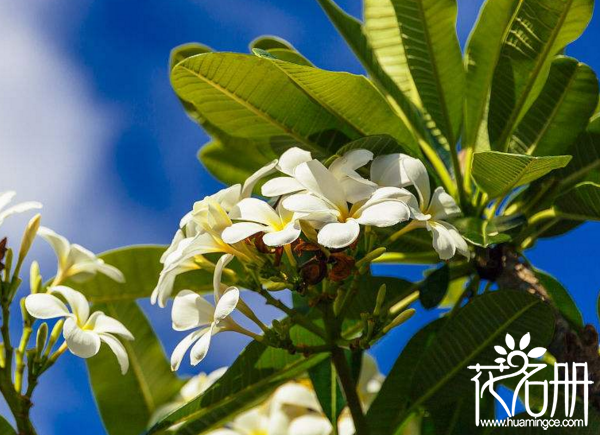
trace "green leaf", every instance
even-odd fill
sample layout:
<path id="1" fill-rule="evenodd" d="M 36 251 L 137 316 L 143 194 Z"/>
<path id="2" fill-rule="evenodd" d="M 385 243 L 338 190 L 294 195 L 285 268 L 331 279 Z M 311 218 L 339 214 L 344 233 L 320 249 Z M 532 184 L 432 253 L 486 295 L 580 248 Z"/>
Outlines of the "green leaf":
<path id="1" fill-rule="evenodd" d="M 118 302 L 126 302 L 149 297 L 157 282 L 162 266 L 159 260 L 166 247 L 162 246 L 133 246 L 105 252 L 99 255 L 106 263 L 115 266 L 125 275 L 126 283 L 118 283 L 102 274 L 98 274 L 88 281 L 81 283 L 66 281 L 65 285 L 71 286 L 83 293 L 91 303 Z M 179 275 L 175 283 L 173 293 L 183 289 L 189 289 L 199 292 L 212 292 L 212 272 L 205 270 L 196 270 Z"/>
<path id="2" fill-rule="evenodd" d="M 241 184 L 258 169 L 274 157 L 272 156 L 268 157 L 263 154 L 264 147 L 258 147 L 250 141 L 246 139 L 242 139 L 226 137 L 225 138 L 215 139 L 202 147 L 198 154 L 198 158 L 209 172 L 213 176 L 224 184 L 231 185 L 239 183 Z"/>
<path id="3" fill-rule="evenodd" d="M 496 198 L 508 193 L 514 188 L 528 184 L 553 170 L 564 167 L 570 162 L 571 156 L 534 157 L 526 155 L 513 154 L 492 151 L 488 152 L 482 152 L 474 154 L 472 175 L 479 188 L 488 194 L 490 198 Z"/>
<path id="4" fill-rule="evenodd" d="M 363 31 L 381 68 L 394 82 L 403 93 L 407 95 L 416 106 L 421 107 L 420 98 L 410 71 L 399 24 L 394 7 L 393 0 L 364 0 L 363 10 L 364 22 Z"/>
<path id="5" fill-rule="evenodd" d="M 261 36 L 252 41 L 249 46 L 251 52 L 257 49 L 264 51 L 278 59 L 285 61 L 307 66 L 312 66 L 312 63 L 299 53 L 292 44 L 279 37 L 268 35 L 270 36 Z"/>
<path id="6" fill-rule="evenodd" d="M 463 237 L 471 243 L 478 246 L 485 247 L 495 244 L 503 243 L 511 240 L 510 235 L 500 232 L 493 221 L 473 217 L 459 218 L 451 222 L 459 231 Z"/>
<path id="7" fill-rule="evenodd" d="M 554 207 L 558 216 L 568 219 L 579 220 L 584 221 L 589 220 L 600 221 L 600 184 L 589 182 L 583 182 L 558 197 L 555 202 Z"/>
<path id="8" fill-rule="evenodd" d="M 351 142 L 340 148 L 337 153 L 340 156 L 352 150 L 359 149 L 366 149 L 372 152 L 375 157 L 384 154 L 403 153 L 407 153 L 406 149 L 395 140 L 395 139 L 388 135 L 371 135 Z"/>
<path id="9" fill-rule="evenodd" d="M 312 151 L 320 155 L 327 155 L 334 152 L 340 145 L 361 136 L 356 130 L 313 100 L 269 59 L 248 55 L 229 53 L 209 53 L 189 58 L 178 64 L 171 73 L 172 86 L 180 98 L 193 105 L 196 111 L 211 124 L 231 137 L 248 139 L 263 146 L 282 139 L 299 142 Z"/>
<path id="10" fill-rule="evenodd" d="M 339 416 L 342 410 L 346 405 L 345 399 L 337 381 L 337 373 L 330 357 L 309 370 L 309 375 L 323 412 L 332 424 L 336 424 Z"/>
<path id="11" fill-rule="evenodd" d="M 598 80 L 592 69 L 572 58 L 561 56 L 552 62 L 548 78 L 540 94 L 519 124 L 511 140 L 510 148 L 513 152 L 543 156 L 566 154 L 581 132 L 585 130 L 590 117 L 595 109 L 598 102 Z"/>
<path id="12" fill-rule="evenodd" d="M 540 92 L 546 80 L 552 59 L 568 44 L 579 37 L 591 19 L 594 0 L 524 0 L 518 4 L 504 33 L 501 51 L 495 71 L 491 91 L 488 125 L 492 149 L 503 151 L 507 150 L 509 140 L 516 127 Z"/>
<path id="13" fill-rule="evenodd" d="M 436 269 L 429 273 L 420 288 L 419 299 L 424 308 L 429 309 L 434 308 L 440 304 L 447 292 L 450 280 L 450 273 L 448 264 L 444 264 L 444 265 Z"/>
<path id="14" fill-rule="evenodd" d="M 558 280 L 551 275 L 540 270 L 536 270 L 536 274 L 542 285 L 543 285 L 554 305 L 568 322 L 577 329 L 582 329 L 584 326 L 583 318 L 576 304 L 568 292 Z"/>
<path id="15" fill-rule="evenodd" d="M 442 318 L 428 325 L 415 334 L 410 340 L 394 364 L 375 399 L 368 411 L 366 418 L 372 435 L 390 435 L 394 426 L 394 422 L 400 413 L 409 406 L 411 386 L 415 372 L 423 354 L 447 320 Z"/>
<path id="16" fill-rule="evenodd" d="M 341 119 L 361 136 L 367 136 L 377 134 L 387 134 L 404 144 L 408 153 L 415 157 L 421 156 L 420 149 L 414 138 L 412 133 L 404 123 L 395 113 L 392 108 L 381 94 L 368 79 L 363 76 L 340 72 L 332 72 L 281 61 L 272 61 L 280 69 L 309 96 L 330 112 Z"/>
<path id="17" fill-rule="evenodd" d="M 584 181 L 594 173 L 598 173 L 598 168 L 600 168 L 600 134 L 586 132 L 580 135 L 577 141 L 571 148 L 568 153 L 574 156 L 569 165 L 555 173 L 556 179 L 569 185 L 573 185 L 580 181 Z"/>
<path id="18" fill-rule="evenodd" d="M 456 32 L 457 5 L 455 0 L 392 0 L 398 22 L 408 65 L 424 108 L 451 145 L 457 142 L 460 133 L 463 111 L 463 98 L 465 76 L 461 52 Z"/>
<path id="19" fill-rule="evenodd" d="M 155 433 L 179 423 L 185 423 L 178 429 L 177 434 L 199 435 L 213 428 L 218 427 L 229 421 L 236 415 L 259 403 L 282 384 L 297 377 L 329 357 L 327 353 L 317 354 L 307 357 L 297 354 L 291 355 L 285 350 L 268 347 L 254 340 L 244 350 L 223 376 L 210 388 L 203 394 L 170 414 L 150 429 L 149 434 Z"/>
<path id="20" fill-rule="evenodd" d="M 170 71 L 180 62 L 192 56 L 193 56 L 214 51 L 209 47 L 203 44 L 197 43 L 187 43 L 177 46 L 171 50 L 170 54 L 169 63 L 169 69 Z"/>
<path id="21" fill-rule="evenodd" d="M 588 125 L 587 130 L 591 133 L 600 134 L 600 113 L 595 113 L 591 118 Z"/>
<path id="22" fill-rule="evenodd" d="M 493 346 L 504 342 L 507 332 L 518 339 L 532 331 L 532 347 L 545 346 L 550 342 L 554 331 L 554 316 L 553 309 L 537 297 L 524 292 L 504 290 L 489 293 L 476 297 L 446 322 L 429 347 L 425 350 L 414 374 L 411 395 L 413 400 L 409 408 L 402 412 L 396 423 L 397 428 L 413 412 L 433 401 L 436 406 L 453 401 L 462 395 L 472 395 L 472 372 L 467 366 L 474 364 L 491 364 L 496 356 Z"/>
<path id="23" fill-rule="evenodd" d="M 437 141 L 437 137 L 426 129 L 421 111 L 386 73 L 379 63 L 371 45 L 367 39 L 359 21 L 346 13 L 332 0 L 317 0 L 332 22 L 345 39 L 352 50 L 365 68 L 372 80 L 382 88 L 395 100 L 410 126 L 424 139 L 432 142 L 438 151 L 442 154 L 443 150 Z"/>
<path id="24" fill-rule="evenodd" d="M 428 409 L 428 414 L 423 423 L 423 428 L 422 435 L 436 435 L 440 434 L 447 435 L 485 435 L 489 429 L 480 424 L 476 426 L 475 421 L 476 412 L 475 407 L 476 403 L 474 397 L 466 396 L 458 399 L 450 404 L 445 404 L 438 407 L 433 406 Z M 480 412 L 480 419 L 495 419 L 495 408 L 496 400 L 490 394 L 486 394 L 479 400 Z"/>
<path id="25" fill-rule="evenodd" d="M 146 317 L 135 302 L 119 302 L 115 303 L 96 303 L 93 307 L 122 322 L 134 335 L 135 341 L 122 340 L 128 354 L 130 365 L 128 372 L 122 376 L 115 356 L 107 346 L 103 345 L 99 354 L 86 360 L 92 388 L 105 428 L 110 435 L 126 435 L 144 432 L 153 413 L 162 405 L 170 401 L 183 385 L 183 381 L 172 372 L 161 345 Z M 138 276 L 142 279 L 143 272 Z"/>
<path id="26" fill-rule="evenodd" d="M 516 7 L 520 2 L 516 0 L 487 0 L 482 8 L 478 19 L 468 40 L 465 52 L 466 82 L 463 146 L 474 148 L 478 151 L 486 151 L 490 149 L 487 127 L 487 123 L 489 96 L 496 66 L 502 49 L 502 43 Z"/>
<path id="27" fill-rule="evenodd" d="M 0 416 L 0 435 L 17 435 L 15 430 L 14 429 L 8 422 L 4 417 Z"/>

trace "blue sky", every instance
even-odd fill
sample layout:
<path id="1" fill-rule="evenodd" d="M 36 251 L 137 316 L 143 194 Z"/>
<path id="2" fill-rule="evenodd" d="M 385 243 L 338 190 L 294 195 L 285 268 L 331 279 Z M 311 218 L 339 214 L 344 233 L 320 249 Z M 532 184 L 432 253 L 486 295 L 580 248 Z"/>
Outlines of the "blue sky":
<path id="1" fill-rule="evenodd" d="M 0 48 L 5 55 L 0 61 L 0 145 L 3 167 L 0 173 L 1 190 L 15 188 L 23 199 L 37 199 L 45 203 L 44 224 L 95 251 L 136 243 L 168 243 L 180 218 L 196 200 L 220 188 L 196 160 L 196 152 L 208 137 L 185 116 L 170 88 L 167 74 L 168 50 L 179 44 L 196 40 L 221 51 L 247 52 L 248 43 L 257 36 L 271 33 L 287 39 L 320 68 L 363 73 L 361 68 L 314 1 L 220 0 L 146 0 L 140 3 L 129 0 L 77 1 L 58 0 L 0 1 Z M 33 416 L 41 434 L 78 433 L 83 423 L 89 435 L 104 433 L 89 389 L 84 362 L 67 354 L 39 386 Z M 600 285 L 597 251 L 593 243 L 599 241 L 600 225 L 588 224 L 566 236 L 539 244 L 529 257 L 539 267 L 556 275 L 574 295 L 587 321 L 597 324 L 596 298 Z M 393 333 L 372 351 L 386 372 L 410 335 L 437 314 L 426 313 L 411 321 L 407 327 Z M 600 36 L 600 19 L 596 15 L 586 34 L 567 51 L 600 72 L 600 53 L 596 47 Z M 244 343 L 230 334 L 227 340 L 216 340 L 200 370 L 207 371 L 230 363 Z M 180 336 L 170 331 L 168 313 L 144 305 L 170 353 Z M 463 44 L 481 3 L 477 0 L 460 0 L 458 32 Z M 51 275 L 54 260 L 49 249 L 39 242 L 34 250 L 44 261 L 42 270 Z M 382 272 L 416 278 L 421 271 L 414 268 L 385 268 Z M 360 16 L 359 0 L 339 2 L 352 13 Z M 15 234 L 21 221 L 6 226 L 9 235 Z M 187 365 L 183 371 L 189 374 L 196 372 Z"/>

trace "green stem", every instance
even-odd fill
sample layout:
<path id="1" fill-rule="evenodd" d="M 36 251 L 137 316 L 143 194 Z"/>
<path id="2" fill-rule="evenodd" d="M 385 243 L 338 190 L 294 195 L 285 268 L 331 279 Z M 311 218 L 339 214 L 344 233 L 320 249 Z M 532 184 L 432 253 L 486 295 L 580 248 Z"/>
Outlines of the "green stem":
<path id="1" fill-rule="evenodd" d="M 344 354 L 343 350 L 336 346 L 331 349 L 332 359 L 334 365 L 352 417 L 354 422 L 356 435 L 368 435 L 369 431 L 366 419 L 365 418 L 357 391 L 355 383 L 352 377 L 351 372 Z"/>
<path id="2" fill-rule="evenodd" d="M 454 173 L 456 185 L 457 199 L 460 207 L 465 207 L 468 203 L 464 188 L 464 181 L 459 158 L 458 153 L 457 145 L 455 145 L 450 147 L 450 151 L 451 157 Z"/>

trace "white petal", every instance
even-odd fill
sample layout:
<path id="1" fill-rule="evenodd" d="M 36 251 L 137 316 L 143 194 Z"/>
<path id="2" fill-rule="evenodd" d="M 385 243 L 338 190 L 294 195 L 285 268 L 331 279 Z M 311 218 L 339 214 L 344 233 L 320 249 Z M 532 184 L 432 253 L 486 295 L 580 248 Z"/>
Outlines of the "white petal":
<path id="1" fill-rule="evenodd" d="M 230 254 L 225 254 L 220 257 L 215 266 L 215 270 L 213 274 L 213 288 L 215 300 L 219 299 L 221 292 L 221 285 L 223 269 L 233 260 L 234 256 Z"/>
<path id="2" fill-rule="evenodd" d="M 47 292 L 62 295 L 67 302 L 80 323 L 83 324 L 88 320 L 89 314 L 89 303 L 84 295 L 78 291 L 66 286 L 55 286 L 49 288 Z"/>
<path id="3" fill-rule="evenodd" d="M 42 208 L 42 204 L 38 202 L 32 201 L 20 203 L 8 208 L 5 210 L 0 212 L 0 223 L 6 219 L 6 218 L 15 214 L 21 213 L 35 209 L 39 209 Z"/>
<path id="4" fill-rule="evenodd" d="M 360 226 L 355 220 L 351 219 L 344 223 L 338 223 L 340 222 L 326 224 L 318 233 L 318 243 L 327 248 L 343 248 L 348 246 L 354 242 L 358 238 L 360 231 Z"/>
<path id="5" fill-rule="evenodd" d="M 176 371 L 179 367 L 181 362 L 185 354 L 192 344 L 197 340 L 209 330 L 209 327 L 201 330 L 196 330 L 186 336 L 175 348 L 171 356 L 171 370 Z"/>
<path id="6" fill-rule="evenodd" d="M 310 410 L 317 411 L 321 409 L 316 393 L 310 388 L 298 382 L 288 382 L 276 390 L 271 399 L 271 401 L 274 407 L 289 406 L 294 406 Z"/>
<path id="7" fill-rule="evenodd" d="M 470 257 L 470 253 L 467 244 L 465 240 L 454 226 L 444 221 L 439 221 L 448 231 L 453 240 L 455 246 L 457 251 L 464 256 L 468 258 Z"/>
<path id="8" fill-rule="evenodd" d="M 120 270 L 113 266 L 105 263 L 100 258 L 96 267 L 99 272 L 105 275 L 111 279 L 119 283 L 125 283 L 125 278 L 123 274 Z"/>
<path id="9" fill-rule="evenodd" d="M 70 244 L 66 238 L 58 234 L 52 230 L 44 226 L 40 226 L 37 234 L 45 240 L 51 245 L 55 252 L 60 264 L 67 258 L 69 251 Z"/>
<path id="10" fill-rule="evenodd" d="M 352 419 L 349 415 L 345 414 L 339 418 L 338 423 L 338 435 L 355 435 L 355 429 L 354 424 Z M 421 434 L 420 425 L 417 430 L 409 432 L 404 432 L 405 435 L 413 435 Z"/>
<path id="11" fill-rule="evenodd" d="M 261 189 L 262 195 L 268 197 L 275 197 L 289 194 L 304 190 L 304 186 L 298 181 L 294 178 L 290 177 L 276 177 L 264 183 Z"/>
<path id="12" fill-rule="evenodd" d="M 421 209 L 424 210 L 428 207 L 430 199 L 430 185 L 428 173 L 423 163 L 418 159 L 407 157 L 402 160 L 402 165 L 407 177 L 415 187 L 418 193 L 420 199 Z"/>
<path id="13" fill-rule="evenodd" d="M 382 155 L 375 158 L 371 164 L 370 175 L 371 180 L 381 186 L 402 187 L 406 186 L 411 183 L 402 166 L 402 160 L 408 156 L 398 153 L 393 154 Z"/>
<path id="14" fill-rule="evenodd" d="M 323 212 L 339 214 L 338 210 L 330 204 L 322 199 L 310 194 L 297 194 L 288 197 L 283 200 L 283 207 L 292 212 L 307 213 Z"/>
<path id="15" fill-rule="evenodd" d="M 272 226 L 279 224 L 280 221 L 279 216 L 273 208 L 265 201 L 255 198 L 246 198 L 241 201 L 234 207 L 230 213 L 230 217 L 233 219 L 237 219 L 259 223 Z"/>
<path id="16" fill-rule="evenodd" d="M 328 419 L 319 415 L 304 415 L 293 420 L 289 428 L 288 435 L 330 435 L 332 430 L 332 426 Z"/>
<path id="17" fill-rule="evenodd" d="M 172 326 L 174 330 L 181 331 L 212 323 L 214 316 L 214 307 L 201 296 L 189 290 L 182 290 L 174 299 L 171 313 L 172 319 Z"/>
<path id="18" fill-rule="evenodd" d="M 191 365 L 195 366 L 203 360 L 208 352 L 210 345 L 214 329 L 212 325 L 210 327 L 199 331 L 204 333 L 201 336 L 192 348 L 190 354 Z"/>
<path id="19" fill-rule="evenodd" d="M 232 425 L 234 429 L 238 430 L 240 434 L 257 435 L 267 434 L 269 421 L 262 407 L 257 407 L 236 417 Z"/>
<path id="20" fill-rule="evenodd" d="M 295 168 L 302 163 L 307 162 L 312 160 L 312 156 L 310 152 L 301 149 L 297 147 L 294 147 L 287 150 L 280 156 L 277 167 L 282 172 L 287 175 L 293 176 Z"/>
<path id="21" fill-rule="evenodd" d="M 164 308 L 168 299 L 172 292 L 173 286 L 177 275 L 172 271 L 170 272 L 160 274 L 158 282 L 151 295 L 151 304 L 155 304 L 158 303 L 161 308 Z"/>
<path id="22" fill-rule="evenodd" d="M 232 244 L 237 243 L 257 233 L 266 231 L 270 228 L 264 225 L 251 222 L 240 222 L 232 225 L 232 226 L 225 228 L 222 234 L 222 239 L 225 243 Z"/>
<path id="23" fill-rule="evenodd" d="M 98 334 L 92 331 L 81 329 L 72 318 L 68 318 L 65 322 L 63 328 L 63 335 L 67 344 L 68 349 L 74 354 L 82 358 L 88 358 L 97 354 L 99 350 L 101 342 Z"/>
<path id="24" fill-rule="evenodd" d="M 90 317 L 86 325 L 90 327 L 95 332 L 101 334 L 107 333 L 108 334 L 117 334 L 128 340 L 134 340 L 134 338 L 130 331 L 119 321 L 106 315 L 102 312 L 96 310 Z"/>
<path id="25" fill-rule="evenodd" d="M 221 296 L 217 303 L 214 313 L 214 320 L 217 325 L 220 322 L 230 315 L 235 309 L 238 303 L 239 299 L 239 289 L 235 287 L 229 287 Z"/>
<path id="26" fill-rule="evenodd" d="M 280 231 L 269 232 L 263 236 L 263 242 L 267 245 L 276 247 L 286 245 L 291 243 L 297 239 L 300 236 L 301 232 L 300 226 L 298 222 L 290 222 L 284 229 Z"/>
<path id="27" fill-rule="evenodd" d="M 447 260 L 453 257 L 456 251 L 456 247 L 452 236 L 446 227 L 434 221 L 428 221 L 426 225 L 427 229 L 432 233 L 433 239 L 433 246 L 441 260 Z"/>
<path id="28" fill-rule="evenodd" d="M 241 198 L 249 198 L 252 194 L 254 187 L 259 180 L 272 173 L 273 173 L 277 164 L 277 160 L 274 160 L 261 168 L 249 177 L 244 183 L 241 193 Z"/>
<path id="29" fill-rule="evenodd" d="M 16 195 L 16 191 L 5 191 L 1 193 L 0 194 L 0 210 L 4 208 L 8 204 L 9 204 Z"/>
<path id="30" fill-rule="evenodd" d="M 103 333 L 99 335 L 100 339 L 107 344 L 115 355 L 119 364 L 121 371 L 123 375 L 126 373 L 129 367 L 129 361 L 127 353 L 122 343 L 116 338 L 109 334 Z"/>
<path id="31" fill-rule="evenodd" d="M 229 187 L 222 189 L 216 193 L 208 197 L 210 199 L 215 201 L 222 206 L 225 211 L 228 211 L 239 202 L 242 197 L 242 187 L 240 184 L 236 184 Z M 181 224 L 180 227 L 184 227 Z"/>
<path id="32" fill-rule="evenodd" d="M 306 189 L 331 203 L 341 210 L 347 210 L 347 203 L 342 186 L 333 175 L 323 164 L 316 160 L 312 160 L 301 164 L 295 169 L 294 174 L 295 178 L 306 187 Z"/>
<path id="33" fill-rule="evenodd" d="M 47 319 L 72 315 L 64 303 L 56 297 L 49 294 L 40 293 L 27 296 L 25 302 L 26 308 L 29 314 L 38 319 Z"/>
<path id="34" fill-rule="evenodd" d="M 406 203 L 396 200 L 390 200 L 386 201 L 380 202 L 370 206 L 362 208 L 360 216 L 356 218 L 357 222 L 363 225 L 372 225 L 378 227 L 388 227 L 407 220 L 410 218 L 410 210 Z"/>
<path id="35" fill-rule="evenodd" d="M 442 187 L 437 187 L 434 192 L 429 206 L 428 213 L 431 214 L 433 219 L 438 220 L 443 220 L 449 217 L 460 215 L 461 211 L 455 201 Z"/>

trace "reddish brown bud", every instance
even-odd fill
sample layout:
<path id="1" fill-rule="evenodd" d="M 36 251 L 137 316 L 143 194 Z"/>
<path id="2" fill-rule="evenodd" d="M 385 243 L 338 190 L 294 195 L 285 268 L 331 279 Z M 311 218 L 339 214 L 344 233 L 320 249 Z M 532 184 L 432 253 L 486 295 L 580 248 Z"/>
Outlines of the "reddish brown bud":
<path id="1" fill-rule="evenodd" d="M 329 260 L 333 265 L 329 273 L 329 279 L 335 282 L 343 281 L 351 275 L 355 265 L 355 259 L 348 255 L 343 253 L 332 253 Z"/>

